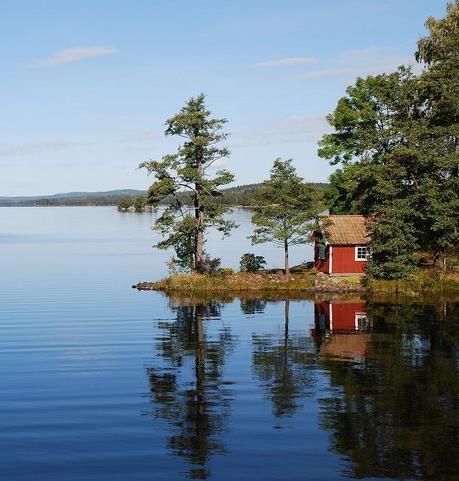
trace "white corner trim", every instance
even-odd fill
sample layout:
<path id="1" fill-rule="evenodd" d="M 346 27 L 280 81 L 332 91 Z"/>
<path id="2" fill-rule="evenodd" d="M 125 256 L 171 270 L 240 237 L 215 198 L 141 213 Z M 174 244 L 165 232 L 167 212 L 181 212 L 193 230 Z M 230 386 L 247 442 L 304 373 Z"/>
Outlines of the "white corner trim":
<path id="1" fill-rule="evenodd" d="M 333 311 L 332 304 L 333 303 L 329 302 L 329 330 L 332 331 L 333 329 Z"/>
<path id="2" fill-rule="evenodd" d="M 333 248 L 331 244 L 329 247 L 329 273 L 330 275 L 333 271 L 333 252 Z"/>

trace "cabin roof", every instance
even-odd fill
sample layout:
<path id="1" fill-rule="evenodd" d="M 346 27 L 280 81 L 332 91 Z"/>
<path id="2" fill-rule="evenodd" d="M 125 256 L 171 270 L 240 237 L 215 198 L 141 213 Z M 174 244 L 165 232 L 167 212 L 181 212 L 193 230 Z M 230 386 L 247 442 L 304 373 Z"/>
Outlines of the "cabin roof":
<path id="1" fill-rule="evenodd" d="M 322 225 L 327 241 L 332 245 L 364 245 L 369 243 L 369 236 L 365 217 L 361 215 L 328 215 L 321 218 Z"/>

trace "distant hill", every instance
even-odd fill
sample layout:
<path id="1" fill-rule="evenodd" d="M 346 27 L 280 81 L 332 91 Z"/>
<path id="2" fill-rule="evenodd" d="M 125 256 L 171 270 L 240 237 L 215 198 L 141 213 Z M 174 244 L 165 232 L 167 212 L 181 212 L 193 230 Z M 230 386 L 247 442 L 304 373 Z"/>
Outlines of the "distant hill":
<path id="1" fill-rule="evenodd" d="M 140 196 L 145 196 L 147 191 L 132 189 L 121 189 L 117 190 L 94 192 L 72 192 L 38 196 L 20 196 L 10 197 L 0 196 L 0 206 L 6 207 L 11 206 L 102 206 L 117 205 L 121 199 L 131 199 Z M 250 205 L 250 201 L 255 191 L 259 188 L 260 184 L 246 184 L 227 188 L 222 190 L 221 202 L 228 205 Z M 319 189 L 323 189 L 329 184 L 321 183 L 315 183 L 314 186 Z M 183 193 L 184 200 L 188 194 Z M 168 203 L 166 198 L 164 203 Z"/>
<path id="2" fill-rule="evenodd" d="M 129 198 L 146 195 L 146 191 L 133 189 L 121 189 L 117 190 L 94 192 L 77 192 L 59 193 L 50 195 L 36 196 L 28 196 L 0 197 L 0 206 L 32 206 L 75 205 L 116 205 L 119 199 L 124 198 Z"/>

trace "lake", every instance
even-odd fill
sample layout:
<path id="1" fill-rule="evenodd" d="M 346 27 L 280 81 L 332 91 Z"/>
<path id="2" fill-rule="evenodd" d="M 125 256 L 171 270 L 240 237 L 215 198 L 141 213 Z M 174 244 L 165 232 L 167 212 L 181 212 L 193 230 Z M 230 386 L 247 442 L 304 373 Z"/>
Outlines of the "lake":
<path id="1" fill-rule="evenodd" d="M 150 248 L 157 239 L 151 229 L 153 214 L 119 213 L 112 207 L 0 208 L 0 477 L 8 481 L 116 481 L 202 479 L 225 480 L 318 480 L 369 479 L 457 480 L 459 425 L 459 304 L 425 299 L 425 303 L 382 302 L 352 298 L 279 299 L 259 298 L 190 299 L 170 298 L 155 292 L 138 292 L 130 286 L 139 281 L 158 279 L 167 274 L 167 254 Z M 248 211 L 238 210 L 233 214 L 241 226 L 231 238 L 223 240 L 213 233 L 206 246 L 212 256 L 221 257 L 225 266 L 237 267 L 240 254 L 250 251 L 265 256 L 270 266 L 282 265 L 282 252 L 270 246 L 251 246 L 246 238 L 251 230 Z M 291 254 L 292 264 L 311 259 L 311 246 L 297 246 Z"/>

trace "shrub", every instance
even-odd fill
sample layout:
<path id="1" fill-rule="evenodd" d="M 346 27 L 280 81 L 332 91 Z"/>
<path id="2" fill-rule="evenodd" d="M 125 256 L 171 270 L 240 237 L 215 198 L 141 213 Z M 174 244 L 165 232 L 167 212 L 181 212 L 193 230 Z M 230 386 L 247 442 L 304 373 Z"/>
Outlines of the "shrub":
<path id="1" fill-rule="evenodd" d="M 196 264 L 196 270 L 199 274 L 206 275 L 210 276 L 218 274 L 220 270 L 221 258 L 210 258 L 209 256 L 205 256 L 204 259 Z"/>
<path id="2" fill-rule="evenodd" d="M 255 272 L 263 269 L 266 264 L 266 262 L 263 256 L 257 256 L 252 253 L 246 253 L 241 256 L 240 263 L 240 270 L 243 272 Z"/>
<path id="3" fill-rule="evenodd" d="M 141 196 L 134 198 L 134 202 L 133 205 L 136 212 L 140 212 L 144 209 L 146 202 L 145 198 Z"/>
<path id="4" fill-rule="evenodd" d="M 121 211 L 126 211 L 130 208 L 131 204 L 131 200 L 127 198 L 121 198 L 120 200 L 119 198 L 117 205 L 118 211 L 123 212 Z"/>
<path id="5" fill-rule="evenodd" d="M 234 269 L 230 268 L 221 268 L 220 270 L 219 268 L 218 274 L 222 276 L 230 276 L 235 274 L 235 273 Z"/>

